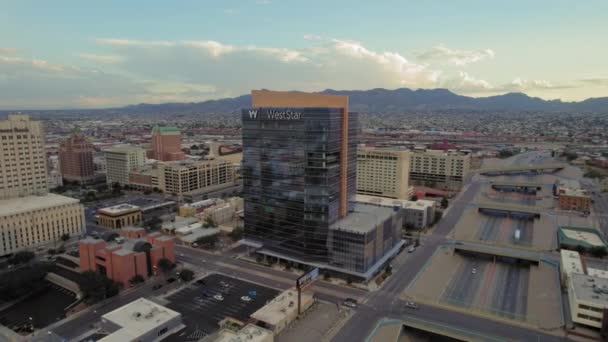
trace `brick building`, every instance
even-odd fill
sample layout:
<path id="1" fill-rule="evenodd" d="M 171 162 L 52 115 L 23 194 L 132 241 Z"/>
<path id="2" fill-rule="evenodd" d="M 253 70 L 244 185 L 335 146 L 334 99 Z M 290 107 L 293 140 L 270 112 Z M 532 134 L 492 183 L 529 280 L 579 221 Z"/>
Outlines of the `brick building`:
<path id="1" fill-rule="evenodd" d="M 120 234 L 113 232 L 108 234 L 102 239 L 95 239 L 88 237 L 80 241 L 79 247 L 80 253 L 80 268 L 84 271 L 90 270 L 102 273 L 112 280 L 122 283 L 125 287 L 129 285 L 129 280 L 136 275 L 141 275 L 145 280 L 157 273 L 156 266 L 161 258 L 165 258 L 175 262 L 174 238 L 157 233 L 146 235 L 144 228 L 127 228 L 120 231 Z"/>
<path id="2" fill-rule="evenodd" d="M 161 161 L 173 161 L 185 159 L 185 155 L 181 148 L 181 132 L 175 127 L 163 127 L 155 126 L 152 131 L 152 149 L 151 154 L 152 158 Z"/>
<path id="3" fill-rule="evenodd" d="M 86 138 L 83 134 L 76 133 L 61 143 L 59 150 L 59 164 L 61 173 L 64 179 L 71 181 L 75 181 L 82 184 L 89 182 L 94 179 L 93 146 Z"/>

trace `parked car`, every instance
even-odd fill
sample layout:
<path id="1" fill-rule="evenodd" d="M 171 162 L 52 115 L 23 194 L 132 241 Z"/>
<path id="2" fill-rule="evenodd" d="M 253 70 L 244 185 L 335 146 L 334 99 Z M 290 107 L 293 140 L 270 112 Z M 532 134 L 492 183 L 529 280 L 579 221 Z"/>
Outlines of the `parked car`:
<path id="1" fill-rule="evenodd" d="M 202 294 L 202 296 L 207 298 L 210 297 L 211 297 L 211 293 L 210 293 L 207 291 L 203 291 Z"/>
<path id="2" fill-rule="evenodd" d="M 343 305 L 348 307 L 355 308 L 357 307 L 357 301 L 355 299 L 351 298 L 346 298 L 343 303 Z"/>
<path id="3" fill-rule="evenodd" d="M 167 283 L 172 283 L 176 281 L 176 278 L 171 277 L 167 279 Z"/>
<path id="4" fill-rule="evenodd" d="M 418 305 L 415 302 L 409 301 L 405 303 L 405 306 L 408 308 L 414 309 L 418 309 Z"/>
<path id="5" fill-rule="evenodd" d="M 214 299 L 218 301 L 223 301 L 224 299 L 224 297 L 222 295 L 218 294 L 217 294 L 213 296 Z"/>
<path id="6" fill-rule="evenodd" d="M 240 299 L 242 300 L 240 301 L 249 302 L 252 300 L 251 297 L 247 296 L 242 296 Z"/>

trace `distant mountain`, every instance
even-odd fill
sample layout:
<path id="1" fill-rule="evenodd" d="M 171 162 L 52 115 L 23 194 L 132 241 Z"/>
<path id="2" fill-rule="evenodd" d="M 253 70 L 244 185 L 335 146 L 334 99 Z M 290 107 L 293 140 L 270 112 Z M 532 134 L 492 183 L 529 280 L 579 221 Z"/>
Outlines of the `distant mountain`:
<path id="1" fill-rule="evenodd" d="M 559 100 L 545 100 L 520 93 L 509 93 L 502 95 L 476 98 L 472 97 L 457 95 L 446 89 L 422 89 L 414 90 L 403 88 L 392 90 L 379 88 L 368 90 L 336 90 L 328 89 L 321 92 L 328 94 L 349 95 L 350 110 L 365 113 L 399 113 L 415 111 L 454 110 L 495 111 L 504 111 L 563 112 L 608 112 L 608 97 L 592 98 L 579 102 L 563 102 Z M 194 103 L 141 104 L 124 107 L 116 110 L 127 112 L 140 113 L 222 113 L 237 113 L 240 109 L 249 107 L 251 100 L 250 94 L 237 97 Z"/>

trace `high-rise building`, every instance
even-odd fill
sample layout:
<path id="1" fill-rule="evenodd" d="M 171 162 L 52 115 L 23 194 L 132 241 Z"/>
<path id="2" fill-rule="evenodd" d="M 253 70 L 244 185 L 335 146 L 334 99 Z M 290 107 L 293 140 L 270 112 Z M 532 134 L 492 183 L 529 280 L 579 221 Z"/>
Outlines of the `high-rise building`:
<path id="1" fill-rule="evenodd" d="M 357 157 L 357 193 L 365 195 L 379 196 L 407 200 L 413 195 L 413 189 L 409 185 L 410 153 L 408 150 L 404 150 L 381 148 L 359 147 Z"/>
<path id="2" fill-rule="evenodd" d="M 348 112 L 348 97 L 323 94 L 312 94 L 293 92 L 252 91 L 252 108 L 242 112 L 243 130 L 243 191 L 245 198 L 245 237 L 263 242 L 267 246 L 281 251 L 298 254 L 303 258 L 315 260 L 327 260 L 327 237 L 330 225 L 346 215 L 352 206 L 356 190 L 356 156 L 358 121 L 356 114 Z"/>
<path id="3" fill-rule="evenodd" d="M 93 146 L 83 134 L 79 133 L 75 133 L 60 144 L 59 153 L 59 161 L 61 173 L 64 179 L 70 181 L 74 181 L 83 184 L 91 181 L 94 179 Z"/>
<path id="4" fill-rule="evenodd" d="M 117 146 L 105 151 L 106 175 L 107 184 L 112 185 L 116 183 L 123 185 L 129 184 L 129 174 L 131 170 L 144 165 L 145 161 L 145 150 L 137 146 Z"/>
<path id="5" fill-rule="evenodd" d="M 74 235 L 82 234 L 85 228 L 84 215 L 84 209 L 77 199 L 70 198 L 48 193 L 47 166 L 44 150 L 44 140 L 41 122 L 30 121 L 28 115 L 9 115 L 8 121 L 0 121 L 0 255 L 6 255 L 35 246 L 46 245 L 56 242 L 65 234 Z"/>
<path id="6" fill-rule="evenodd" d="M 152 131 L 152 158 L 161 161 L 173 161 L 185 159 L 185 154 L 181 149 L 181 132 L 175 127 L 165 127 L 155 126 Z"/>
<path id="7" fill-rule="evenodd" d="M 470 154 L 466 152 L 453 150 L 444 151 L 436 150 L 428 150 L 424 148 L 415 148 L 411 154 L 410 169 L 410 182 L 414 184 L 449 189 L 457 189 L 464 184 L 464 179 L 470 170 L 471 158 Z"/>
<path id="8" fill-rule="evenodd" d="M 37 195 L 48 193 L 47 172 L 47 162 L 44 147 L 43 125 L 37 121 L 31 121 L 28 115 L 15 114 L 8 116 L 8 120 L 0 121 L 0 199 L 39 194 Z"/>

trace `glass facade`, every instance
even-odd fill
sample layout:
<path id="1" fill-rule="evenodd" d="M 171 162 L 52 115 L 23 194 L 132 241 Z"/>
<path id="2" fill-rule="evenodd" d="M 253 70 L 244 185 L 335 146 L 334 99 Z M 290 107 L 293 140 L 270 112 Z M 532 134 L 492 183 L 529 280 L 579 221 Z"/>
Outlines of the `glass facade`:
<path id="1" fill-rule="evenodd" d="M 329 226 L 339 218 L 342 171 L 341 164 L 346 163 L 346 178 L 347 206 L 352 209 L 356 188 L 356 156 L 358 125 L 356 113 L 349 113 L 348 142 L 346 160 L 342 160 L 342 108 L 256 108 L 242 111 L 243 160 L 242 171 L 245 206 L 245 237 L 261 242 L 267 248 L 286 254 L 291 254 L 306 260 L 327 261 L 327 238 Z"/>

